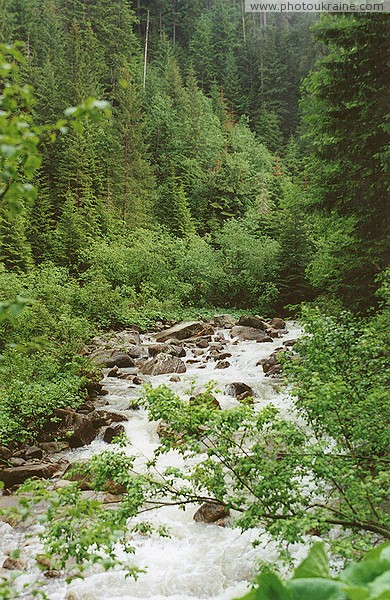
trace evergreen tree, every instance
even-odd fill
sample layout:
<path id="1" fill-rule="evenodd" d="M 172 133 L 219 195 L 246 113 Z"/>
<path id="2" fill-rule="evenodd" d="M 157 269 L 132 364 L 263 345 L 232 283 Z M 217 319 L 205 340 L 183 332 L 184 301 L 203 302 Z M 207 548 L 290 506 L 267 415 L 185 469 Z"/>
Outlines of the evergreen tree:
<path id="1" fill-rule="evenodd" d="M 333 290 L 350 306 L 363 309 L 372 303 L 376 287 L 374 278 L 386 266 L 389 250 L 387 241 L 389 232 L 388 191 L 386 181 L 388 170 L 386 150 L 389 140 L 385 125 L 390 101 L 388 83 L 390 74 L 385 58 L 389 50 L 389 21 L 385 15 L 373 14 L 347 14 L 324 17 L 317 29 L 318 37 L 328 45 L 329 53 L 306 83 L 305 117 L 309 135 L 313 142 L 315 157 L 312 173 L 312 208 L 321 212 L 325 219 L 348 218 L 354 223 L 354 229 L 347 242 L 336 244 L 330 252 L 340 271 L 337 281 L 325 277 L 322 284 L 323 289 Z"/>

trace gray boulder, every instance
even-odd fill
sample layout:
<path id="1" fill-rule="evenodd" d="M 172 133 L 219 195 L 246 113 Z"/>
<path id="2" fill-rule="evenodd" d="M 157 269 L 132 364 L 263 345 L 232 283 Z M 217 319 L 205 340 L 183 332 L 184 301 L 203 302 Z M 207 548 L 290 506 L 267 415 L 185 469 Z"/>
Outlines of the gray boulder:
<path id="1" fill-rule="evenodd" d="M 191 321 L 187 322 L 182 322 L 177 324 L 172 327 L 156 334 L 155 338 L 157 342 L 164 342 L 171 338 L 175 338 L 179 340 L 187 339 L 191 337 L 199 335 L 204 332 L 205 327 L 205 323 L 198 321 Z"/>
<path id="2" fill-rule="evenodd" d="M 266 331 L 267 327 L 267 325 L 260 317 L 254 316 L 241 316 L 238 323 L 239 326 L 250 327 L 256 329 L 263 330 L 261 331 Z"/>
<path id="3" fill-rule="evenodd" d="M 9 488 L 22 483 L 28 479 L 34 477 L 47 479 L 53 476 L 62 466 L 58 463 L 53 463 L 43 462 L 41 463 L 26 463 L 22 466 L 6 468 L 0 472 L 0 479 L 4 484 L 4 488 Z"/>
<path id="4" fill-rule="evenodd" d="M 142 374 L 147 375 L 158 375 L 172 373 L 182 373 L 186 372 L 186 366 L 180 358 L 168 355 L 169 354 L 161 353 L 155 357 L 151 360 L 146 362 L 140 369 Z"/>
<path id="5" fill-rule="evenodd" d="M 258 341 L 263 339 L 266 335 L 263 330 L 245 326 L 234 326 L 231 331 L 231 336 L 236 337 L 242 341 Z"/>
<path id="6" fill-rule="evenodd" d="M 229 511 L 225 505 L 217 503 L 211 502 L 206 502 L 198 509 L 194 515 L 193 519 L 197 522 L 210 523 L 214 523 L 225 517 L 229 516 Z"/>

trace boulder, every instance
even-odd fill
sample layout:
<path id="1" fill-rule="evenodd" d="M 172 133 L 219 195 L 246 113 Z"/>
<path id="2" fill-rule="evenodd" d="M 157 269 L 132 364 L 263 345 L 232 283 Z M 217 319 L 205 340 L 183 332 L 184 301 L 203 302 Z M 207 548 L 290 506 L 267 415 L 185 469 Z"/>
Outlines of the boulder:
<path id="1" fill-rule="evenodd" d="M 164 331 L 155 334 L 155 338 L 157 342 L 164 342 L 171 338 L 175 338 L 181 340 L 200 335 L 204 332 L 205 326 L 204 322 L 196 321 L 191 321 L 187 322 L 182 322 L 175 325 Z"/>
<path id="2" fill-rule="evenodd" d="M 107 443 L 111 444 L 114 438 L 120 435 L 125 433 L 125 429 L 123 425 L 122 424 L 118 424 L 114 426 L 108 426 L 105 431 L 103 437 L 103 441 Z"/>
<path id="3" fill-rule="evenodd" d="M 180 358 L 171 356 L 165 353 L 161 353 L 151 360 L 146 362 L 140 369 L 142 374 L 147 375 L 156 375 L 172 373 L 182 373 L 186 372 L 186 367 L 184 363 Z"/>
<path id="4" fill-rule="evenodd" d="M 256 329 L 263 330 L 261 331 L 266 331 L 267 327 L 267 325 L 260 317 L 254 316 L 241 316 L 238 323 L 239 326 L 250 327 Z"/>
<path id="5" fill-rule="evenodd" d="M 221 410 L 221 407 L 219 402 L 213 395 L 201 393 L 191 397 L 190 396 L 189 401 L 190 405 L 195 406 L 199 406 L 203 404 L 206 405 L 210 405 L 214 407 L 219 410 Z"/>
<path id="6" fill-rule="evenodd" d="M 226 360 L 226 359 L 231 357 L 233 355 L 229 352 L 223 352 L 219 354 L 218 353 L 216 358 L 220 360 Z"/>
<path id="7" fill-rule="evenodd" d="M 28 460 L 38 458 L 36 459 L 41 459 L 43 456 L 43 449 L 37 446 L 33 446 L 28 448 L 25 452 L 25 459 Z"/>
<path id="8" fill-rule="evenodd" d="M 277 338 L 281 337 L 280 330 L 272 328 L 268 328 L 266 332 L 268 336 L 269 336 L 272 338 Z"/>
<path id="9" fill-rule="evenodd" d="M 283 344 L 286 347 L 290 347 L 294 346 L 297 341 L 297 339 L 291 339 L 284 341 Z"/>
<path id="10" fill-rule="evenodd" d="M 264 373 L 268 373 L 274 366 L 278 364 L 278 362 L 277 358 L 275 354 L 271 354 L 267 359 L 261 361 L 257 364 L 261 364 Z"/>
<path id="11" fill-rule="evenodd" d="M 22 483 L 28 479 L 34 477 L 47 479 L 53 476 L 62 466 L 58 463 L 40 462 L 42 463 L 25 463 L 23 466 L 6 468 L 0 472 L 0 479 L 4 484 L 5 488 L 9 488 Z"/>
<path id="12" fill-rule="evenodd" d="M 9 459 L 12 455 L 12 453 L 8 448 L 4 446 L 0 446 L 0 460 L 4 461 Z"/>
<path id="13" fill-rule="evenodd" d="M 266 334 L 263 330 L 245 326 L 234 326 L 231 331 L 231 335 L 238 338 L 242 341 L 256 341 L 260 340 L 264 338 Z"/>
<path id="14" fill-rule="evenodd" d="M 92 421 L 95 428 L 99 428 L 105 425 L 110 425 L 113 423 L 128 421 L 128 417 L 122 412 L 117 412 L 113 410 L 108 410 L 103 407 L 101 408 L 97 408 L 90 416 Z"/>
<path id="15" fill-rule="evenodd" d="M 178 375 L 173 375 L 170 377 L 170 381 L 173 382 L 180 382 L 181 380 L 180 376 Z"/>
<path id="16" fill-rule="evenodd" d="M 109 368 L 112 368 L 116 366 L 120 368 L 134 367 L 134 360 L 126 353 L 121 351 L 115 350 L 99 350 L 91 354 L 91 358 L 97 365 Z"/>
<path id="17" fill-rule="evenodd" d="M 95 438 L 97 434 L 96 427 L 92 418 L 93 413 L 86 415 L 73 411 L 70 409 L 56 409 L 56 416 L 61 418 L 61 422 L 57 432 L 56 436 L 63 439 L 68 442 L 71 448 L 81 447 L 81 446 L 90 444 Z"/>
<path id="18" fill-rule="evenodd" d="M 215 365 L 215 369 L 225 369 L 229 367 L 230 367 L 230 362 L 226 360 L 221 360 Z"/>
<path id="19" fill-rule="evenodd" d="M 267 373 L 266 372 L 266 377 L 273 377 L 281 373 L 282 371 L 282 365 L 278 364 L 277 364 L 270 369 L 269 369 Z"/>
<path id="20" fill-rule="evenodd" d="M 196 522 L 209 523 L 214 523 L 225 517 L 229 516 L 229 511 L 225 505 L 217 503 L 211 502 L 207 502 L 202 504 L 200 508 L 196 511 L 193 518 Z"/>
<path id="21" fill-rule="evenodd" d="M 158 344 L 154 344 L 147 346 L 149 356 L 153 357 L 159 354 L 163 353 L 178 357 L 182 357 L 186 355 L 185 351 L 181 345 L 170 344 L 164 343 L 160 343 Z"/>
<path id="22" fill-rule="evenodd" d="M 250 391 L 246 391 L 241 394 L 239 394 L 236 398 L 238 402 L 246 404 L 250 404 L 252 405 L 254 404 L 253 397 L 253 393 L 249 392 Z"/>
<path id="23" fill-rule="evenodd" d="M 24 570 L 28 567 L 27 566 L 25 562 L 17 558 L 9 557 L 7 557 L 3 563 L 1 568 L 8 570 Z"/>
<path id="24" fill-rule="evenodd" d="M 139 345 L 130 344 L 126 346 L 126 353 L 132 358 L 138 358 L 143 355 L 143 348 Z"/>
<path id="25" fill-rule="evenodd" d="M 49 454 L 53 454 L 58 453 L 68 448 L 69 448 L 69 444 L 66 442 L 44 442 L 40 444 L 40 446 L 45 453 Z"/>
<path id="26" fill-rule="evenodd" d="M 273 342 L 273 338 L 271 336 L 267 335 L 264 337 L 256 340 L 256 343 L 262 343 Z"/>
<path id="27" fill-rule="evenodd" d="M 251 396 L 253 397 L 254 393 L 251 387 L 246 384 L 242 382 L 234 382 L 226 386 L 226 391 L 228 394 L 237 398 L 237 397 L 241 396 L 246 393 Z"/>
<path id="28" fill-rule="evenodd" d="M 276 317 L 270 320 L 269 323 L 270 326 L 275 329 L 284 329 L 286 328 L 286 324 L 284 320 Z"/>
<path id="29" fill-rule="evenodd" d="M 234 327 L 237 323 L 237 320 L 229 314 L 223 314 L 221 315 L 216 315 L 211 321 L 211 323 L 215 326 L 219 328 L 230 328 Z"/>
<path id="30" fill-rule="evenodd" d="M 196 346 L 201 349 L 204 349 L 208 347 L 209 343 L 210 340 L 209 340 L 205 338 L 201 338 L 196 342 Z"/>
<path id="31" fill-rule="evenodd" d="M 127 353 L 115 350 L 110 354 L 109 359 L 106 359 L 105 365 L 110 368 L 116 366 L 119 368 L 134 367 L 135 364 L 134 361 Z"/>
<path id="32" fill-rule="evenodd" d="M 13 458 L 9 459 L 9 464 L 14 467 L 18 467 L 23 465 L 26 463 L 25 459 L 18 457 L 11 457 Z"/>

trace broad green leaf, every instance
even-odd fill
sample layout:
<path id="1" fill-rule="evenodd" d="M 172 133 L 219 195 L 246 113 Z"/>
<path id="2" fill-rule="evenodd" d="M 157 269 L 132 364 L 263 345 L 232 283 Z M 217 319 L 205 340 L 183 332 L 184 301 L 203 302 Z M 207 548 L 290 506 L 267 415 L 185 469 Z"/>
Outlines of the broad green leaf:
<path id="1" fill-rule="evenodd" d="M 359 563 L 353 563 L 344 570 L 340 575 L 341 580 L 354 585 L 364 585 L 374 581 L 376 578 L 390 570 L 390 560 L 376 559 L 374 560 L 365 560 Z"/>
<path id="2" fill-rule="evenodd" d="M 301 579 L 293 579 L 288 582 L 288 589 L 292 591 L 291 600 L 347 600 L 348 597 L 342 589 L 340 583 L 335 581 L 326 580 L 318 578 L 305 578 Z"/>
<path id="3" fill-rule="evenodd" d="M 366 600 L 368 596 L 368 591 L 367 587 L 357 586 L 351 586 L 347 585 L 342 588 L 346 594 L 348 598 L 348 600 Z"/>
<path id="4" fill-rule="evenodd" d="M 388 552 L 390 555 L 390 541 L 388 541 L 374 548 L 368 552 L 365 556 L 364 560 L 371 560 L 379 558 L 387 558 L 387 556 Z M 386 553 L 386 556 L 383 556 L 383 554 L 386 549 L 385 555 Z"/>
<path id="5" fill-rule="evenodd" d="M 256 600 L 291 600 L 291 595 L 277 575 L 269 571 L 268 571 L 261 574 L 258 579 L 258 587 L 256 590 Z"/>
<path id="6" fill-rule="evenodd" d="M 390 600 L 390 569 L 375 579 L 372 583 L 368 584 L 369 593 L 368 600 Z"/>
<path id="7" fill-rule="evenodd" d="M 309 551 L 307 558 L 303 560 L 301 564 L 296 568 L 292 579 L 313 578 L 330 578 L 329 563 L 325 551 L 325 546 L 323 542 L 316 542 Z"/>

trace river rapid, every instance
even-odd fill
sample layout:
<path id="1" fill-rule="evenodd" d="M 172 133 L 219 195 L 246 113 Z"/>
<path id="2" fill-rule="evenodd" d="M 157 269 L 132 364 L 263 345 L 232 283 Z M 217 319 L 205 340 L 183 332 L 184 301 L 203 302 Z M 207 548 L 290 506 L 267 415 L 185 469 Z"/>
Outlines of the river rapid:
<path id="1" fill-rule="evenodd" d="M 135 549 L 135 555 L 126 555 L 118 548 L 118 556 L 147 571 L 136 580 L 126 577 L 120 567 L 104 573 L 98 566 L 87 571 L 84 580 L 79 579 L 67 584 L 63 578 L 48 580 L 43 589 L 50 600 L 136 600 L 144 599 L 163 600 L 232 600 L 246 593 L 260 561 L 274 562 L 279 557 L 276 545 L 263 530 L 255 529 L 241 533 L 238 529 L 195 522 L 193 516 L 199 505 L 189 505 L 184 511 L 174 506 L 166 506 L 147 513 L 146 520 L 157 526 L 165 524 L 170 532 L 170 538 L 135 534 L 132 543 Z M 204 386 L 211 380 L 215 381 L 218 392 L 214 394 L 223 409 L 236 406 L 238 401 L 225 390 L 231 382 L 244 382 L 254 390 L 254 410 L 259 410 L 270 402 L 277 407 L 283 416 L 294 418 L 292 401 L 278 380 L 266 377 L 258 361 L 266 358 L 285 341 L 298 337 L 301 333 L 298 324 L 288 321 L 286 333 L 270 342 L 232 340 L 229 329 L 218 330 L 215 334 L 227 341 L 224 351 L 231 353 L 229 368 L 217 369 L 215 361 L 206 359 L 208 350 L 196 357 L 192 348 L 186 348 L 186 373 L 180 375 L 180 381 L 171 381 L 172 374 L 143 377 L 154 385 L 167 384 L 183 398 L 204 391 Z M 142 391 L 127 380 L 107 376 L 107 369 L 103 384 L 108 393 L 105 398 L 110 408 L 125 413 L 129 420 L 123 423 L 129 443 L 123 450 L 129 455 L 137 457 L 137 465 L 141 470 L 158 445 L 157 422 L 149 421 L 147 411 L 128 409 Z M 0 565 L 12 547 L 24 545 L 23 553 L 31 557 L 39 550 L 39 542 L 34 535 L 29 539 L 22 538 L 22 533 L 5 523 L 0 523 Z M 111 447 L 99 437 L 88 446 L 67 452 L 63 455 L 70 461 L 82 460 Z M 178 453 L 171 451 L 161 457 L 159 466 L 183 466 L 183 460 Z M 306 554 L 308 548 L 301 543 L 288 547 L 294 559 L 299 562 Z M 26 598 L 21 589 L 22 583 L 30 583 L 39 577 L 31 563 L 31 569 L 19 580 L 20 597 Z M 154 343 L 153 336 L 146 334 L 141 339 L 142 344 Z M 253 540 L 260 540 L 260 544 L 254 547 Z"/>

